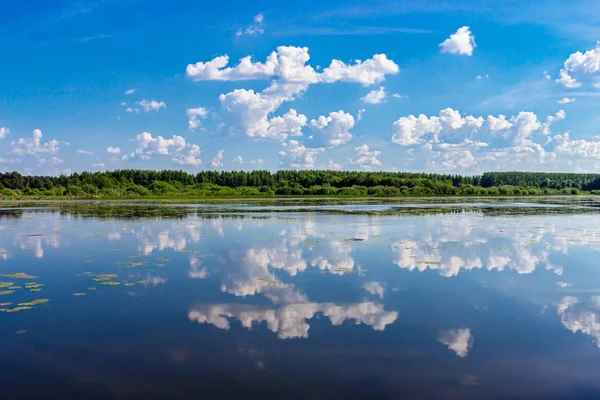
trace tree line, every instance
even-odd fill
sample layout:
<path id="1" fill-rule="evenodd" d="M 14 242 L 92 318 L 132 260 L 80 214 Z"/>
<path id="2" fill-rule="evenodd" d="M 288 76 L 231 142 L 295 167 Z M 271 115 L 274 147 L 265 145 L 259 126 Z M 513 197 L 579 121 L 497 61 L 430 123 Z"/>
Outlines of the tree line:
<path id="1" fill-rule="evenodd" d="M 337 171 L 323 170 L 286 170 L 271 172 L 266 170 L 246 171 L 203 171 L 193 174 L 180 170 L 147 170 L 125 169 L 105 172 L 86 172 L 57 176 L 24 176 L 16 172 L 0 173 L 0 196 L 4 198 L 34 197 L 115 197 L 156 196 L 264 196 L 287 195 L 409 196 L 436 195 L 524 195 L 600 193 L 600 174 L 509 172 L 487 172 L 480 175 L 435 174 L 427 173 Z"/>

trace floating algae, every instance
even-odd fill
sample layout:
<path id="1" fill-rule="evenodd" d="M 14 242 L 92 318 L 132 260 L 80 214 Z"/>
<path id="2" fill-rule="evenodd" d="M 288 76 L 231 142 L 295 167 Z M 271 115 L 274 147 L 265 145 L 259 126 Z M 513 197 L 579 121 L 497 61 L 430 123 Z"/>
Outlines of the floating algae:
<path id="1" fill-rule="evenodd" d="M 95 287 L 89 287 L 88 290 L 91 291 L 97 290 L 97 288 Z"/>
<path id="2" fill-rule="evenodd" d="M 7 274 L 0 274 L 1 277 L 5 277 L 13 279 L 36 279 L 39 277 L 35 276 L 31 276 L 27 274 L 20 272 L 21 273 Z"/>
<path id="3" fill-rule="evenodd" d="M 341 268 L 337 268 L 333 271 L 336 272 L 353 273 L 357 272 L 355 271 L 351 268 L 345 268 L 339 267 Z"/>
<path id="4" fill-rule="evenodd" d="M 12 282 L 0 282 L 0 288 L 5 288 L 13 286 L 15 284 Z"/>
<path id="5" fill-rule="evenodd" d="M 148 279 L 146 279 L 138 281 L 138 283 L 145 285 L 146 285 L 150 282 L 149 281 Z"/>
<path id="6" fill-rule="evenodd" d="M 272 284 L 280 284 L 280 282 L 275 280 L 267 279 L 269 278 L 261 278 L 263 277 L 259 278 L 256 280 Z"/>
<path id="7" fill-rule="evenodd" d="M 108 281 L 112 278 L 106 277 L 97 277 L 92 280 L 99 282 L 105 281 Z"/>
<path id="8" fill-rule="evenodd" d="M 120 285 L 120 282 L 112 281 L 104 281 L 106 282 L 101 282 L 102 285 L 106 285 L 113 286 Z"/>
<path id="9" fill-rule="evenodd" d="M 11 302 L 3 302 L 5 303 L 0 303 L 0 307 L 4 307 L 9 306 L 13 303 Z"/>
<path id="10" fill-rule="evenodd" d="M 3 290 L 5 291 L 0 291 L 0 295 L 6 295 L 14 293 L 14 290 Z"/>
<path id="11" fill-rule="evenodd" d="M 73 293 L 73 296 L 84 296 L 87 294 L 85 293 Z"/>
<path id="12" fill-rule="evenodd" d="M 19 286 L 11 286 L 7 288 L 11 290 L 21 289 L 23 287 Z"/>
<path id="13" fill-rule="evenodd" d="M 18 306 L 25 307 L 33 307 L 33 306 L 47 303 L 50 300 L 48 299 L 37 299 L 37 300 L 30 301 L 32 302 L 19 303 Z"/>
<path id="14" fill-rule="evenodd" d="M 21 306 L 11 309 L 6 309 L 3 311 L 9 313 L 22 311 L 26 310 L 30 310 L 34 307 L 28 306 Z"/>
<path id="15" fill-rule="evenodd" d="M 44 284 L 34 283 L 28 283 L 30 284 L 26 284 L 25 287 L 27 289 L 36 289 L 41 287 L 45 285 Z"/>
<path id="16" fill-rule="evenodd" d="M 126 267 L 128 268 L 133 268 L 141 266 L 145 264 L 144 262 L 133 262 L 135 263 L 130 263 L 132 264 Z"/>
<path id="17" fill-rule="evenodd" d="M 129 286 L 133 286 L 136 284 L 134 283 L 125 283 L 124 286 L 131 287 Z"/>
<path id="18" fill-rule="evenodd" d="M 153 265 L 157 266 L 155 267 L 164 267 L 166 264 L 157 263 Z"/>

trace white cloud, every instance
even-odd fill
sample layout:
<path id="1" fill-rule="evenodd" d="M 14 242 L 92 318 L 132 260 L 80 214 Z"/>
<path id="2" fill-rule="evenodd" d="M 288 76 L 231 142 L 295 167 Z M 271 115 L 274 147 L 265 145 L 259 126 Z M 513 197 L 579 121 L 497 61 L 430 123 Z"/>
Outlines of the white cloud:
<path id="1" fill-rule="evenodd" d="M 327 167 L 328 170 L 342 170 L 343 168 L 343 164 L 340 164 L 336 163 L 331 159 L 329 159 Z"/>
<path id="2" fill-rule="evenodd" d="M 139 108 L 137 108 L 127 107 L 126 110 L 127 113 L 134 113 L 139 114 Z"/>
<path id="3" fill-rule="evenodd" d="M 241 164 L 247 163 L 252 164 L 258 164 L 260 165 L 264 163 L 264 160 L 260 159 L 253 159 L 248 162 L 245 162 L 242 156 L 236 156 L 232 161 L 232 163 Z"/>
<path id="4" fill-rule="evenodd" d="M 125 91 L 125 95 L 131 95 L 135 93 L 136 91 L 136 89 L 130 89 Z"/>
<path id="5" fill-rule="evenodd" d="M 195 144 L 187 144 L 187 150 L 178 155 L 171 160 L 175 163 L 186 165 L 197 166 L 202 165 L 203 161 L 199 158 L 201 151 L 199 146 Z"/>
<path id="6" fill-rule="evenodd" d="M 211 161 L 212 166 L 215 167 L 223 167 L 222 160 L 224 156 L 224 149 L 220 149 L 215 156 Z"/>
<path id="7" fill-rule="evenodd" d="M 307 117 L 291 109 L 282 116 L 271 116 L 283 103 L 291 101 L 306 91 L 310 84 L 342 82 L 360 83 L 366 86 L 384 81 L 386 75 L 398 73 L 400 68 L 384 54 L 377 54 L 364 62 L 358 60 L 350 65 L 334 59 L 329 66 L 319 73 L 311 66 L 307 64 L 310 58 L 307 47 L 280 46 L 268 56 L 265 62 L 254 62 L 250 56 L 242 58 L 236 66 L 228 67 L 229 59 L 226 55 L 217 57 L 210 61 L 187 65 L 186 73 L 188 77 L 196 81 L 205 80 L 232 81 L 273 79 L 269 87 L 259 92 L 253 90 L 239 89 L 219 96 L 223 113 L 224 127 L 233 132 L 240 132 L 253 139 L 269 139 L 283 141 L 290 136 L 300 136 L 302 127 L 306 125 Z"/>
<path id="8" fill-rule="evenodd" d="M 486 118 L 469 115 L 464 117 L 456 110 L 449 108 L 440 111 L 439 116 L 427 116 L 422 114 L 417 117 L 413 115 L 399 118 L 394 124 L 394 131 L 391 142 L 405 146 L 410 146 L 425 143 L 439 144 L 441 135 L 454 141 L 461 136 L 467 139 L 471 136 L 484 133 L 495 134 L 501 132 L 507 137 L 512 136 L 512 145 L 521 150 L 528 151 L 537 146 L 529 138 L 535 133 L 549 134 L 550 125 L 557 120 L 564 119 L 566 115 L 562 109 L 554 115 L 547 118 L 545 123 L 540 122 L 535 113 L 529 112 L 520 112 L 515 116 L 508 118 L 502 114 L 495 116 L 490 115 Z M 468 142 L 463 143 L 479 146 L 481 142 L 472 140 Z"/>
<path id="9" fill-rule="evenodd" d="M 362 119 L 362 117 L 363 113 L 367 110 L 363 108 L 362 108 L 358 110 L 357 115 L 357 121 L 361 121 Z"/>
<path id="10" fill-rule="evenodd" d="M 166 139 L 160 136 L 153 137 L 148 131 L 137 135 L 135 140 L 139 143 L 135 153 L 141 156 L 142 159 L 147 159 L 152 155 L 172 155 L 175 153 L 181 152 L 186 146 L 186 140 L 182 136 L 174 135 L 170 139 Z"/>
<path id="11" fill-rule="evenodd" d="M 43 135 L 41 129 L 35 129 L 31 138 L 19 138 L 18 140 L 11 143 L 12 147 L 13 147 L 12 152 L 19 155 L 33 155 L 37 157 L 44 154 L 56 154 L 59 150 L 59 142 L 56 140 L 52 140 L 42 143 L 41 140 Z"/>
<path id="12" fill-rule="evenodd" d="M 573 97 L 573 98 L 564 97 L 563 99 L 556 101 L 560 104 L 567 104 L 572 103 L 576 101 L 576 98 Z"/>
<path id="13" fill-rule="evenodd" d="M 301 168 L 310 169 L 315 167 L 317 159 L 316 160 L 317 155 L 323 152 L 324 148 L 307 148 L 299 142 L 295 140 L 291 140 L 288 142 L 282 144 L 284 150 L 283 150 L 278 153 L 282 156 L 287 157 L 289 166 L 293 168 Z"/>
<path id="14" fill-rule="evenodd" d="M 62 164 L 64 160 L 59 158 L 60 157 L 53 156 L 52 157 L 46 158 L 38 158 L 37 162 L 37 166 L 45 166 L 43 165 L 52 166 Z"/>
<path id="15" fill-rule="evenodd" d="M 244 29 L 239 29 L 236 33 L 236 37 L 245 36 L 259 36 L 263 34 L 265 25 L 264 20 L 264 16 L 261 12 L 253 18 L 253 24 Z"/>
<path id="16" fill-rule="evenodd" d="M 354 116 L 341 110 L 336 112 L 330 112 L 329 116 L 320 116 L 317 120 L 313 119 L 310 124 L 310 126 L 314 134 L 315 141 L 317 146 L 322 144 L 328 147 L 335 147 L 344 144 L 352 139 L 352 135 L 349 131 L 355 126 Z"/>
<path id="17" fill-rule="evenodd" d="M 543 74 L 545 80 L 551 80 L 552 78 L 550 74 L 546 71 L 544 71 Z"/>
<path id="18" fill-rule="evenodd" d="M 553 142 L 556 146 L 555 152 L 560 153 L 587 158 L 600 159 L 600 141 L 574 140 L 571 139 L 569 133 L 566 133 L 561 135 L 555 135 L 553 138 Z"/>
<path id="19" fill-rule="evenodd" d="M 76 150 L 76 152 L 77 154 L 92 155 L 93 153 L 94 152 L 83 149 L 80 149 Z"/>
<path id="20" fill-rule="evenodd" d="M 438 341 L 447 346 L 451 350 L 455 352 L 457 356 L 463 358 L 467 356 L 469 351 L 473 344 L 473 340 L 471 336 L 470 329 L 466 328 L 456 330 L 442 331 L 438 337 Z"/>
<path id="21" fill-rule="evenodd" d="M 404 98 L 407 98 L 408 96 L 406 95 L 402 95 L 398 93 L 395 93 L 391 95 L 393 96 L 391 97 L 400 99 Z"/>
<path id="22" fill-rule="evenodd" d="M 94 167 L 99 168 L 103 168 L 105 167 L 104 163 L 100 162 L 99 163 L 95 163 L 91 165 Z"/>
<path id="23" fill-rule="evenodd" d="M 372 295 L 380 296 L 378 297 L 383 300 L 385 289 L 383 285 L 377 282 L 368 282 L 362 285 L 362 286 L 366 291 Z"/>
<path id="24" fill-rule="evenodd" d="M 206 108 L 202 107 L 198 107 L 198 108 L 187 109 L 187 115 L 189 119 L 189 128 L 190 130 L 194 130 L 199 127 L 201 119 L 205 119 L 208 115 L 208 111 Z"/>
<path id="25" fill-rule="evenodd" d="M 441 53 L 447 53 L 454 54 L 471 56 L 473 54 L 473 50 L 476 46 L 474 36 L 470 31 L 468 26 L 464 26 L 460 28 L 454 33 L 450 35 L 450 37 L 443 42 L 438 45 L 441 47 Z"/>
<path id="26" fill-rule="evenodd" d="M 118 147 L 114 147 L 110 146 L 105 150 L 110 154 L 117 155 L 121 153 L 121 149 Z"/>
<path id="27" fill-rule="evenodd" d="M 568 57 L 559 73 L 559 77 L 556 82 L 568 88 L 576 88 L 581 86 L 583 84 L 577 79 L 588 81 L 585 75 L 592 75 L 598 73 L 600 70 L 600 41 L 598 41 L 594 49 L 589 50 L 584 53 L 578 51 L 572 54 Z"/>
<path id="28" fill-rule="evenodd" d="M 10 130 L 9 129 L 4 127 L 0 127 L 0 139 L 3 139 L 10 134 Z"/>
<path id="29" fill-rule="evenodd" d="M 382 85 L 379 89 L 370 91 L 367 95 L 361 98 L 362 101 L 369 104 L 378 104 L 384 102 L 386 97 L 386 93 L 383 86 Z"/>
<path id="30" fill-rule="evenodd" d="M 151 100 L 149 101 L 145 99 L 142 100 L 136 103 L 137 104 L 141 106 L 144 110 L 145 112 L 156 111 L 160 110 L 162 108 L 166 108 L 166 104 L 162 101 Z"/>
<path id="31" fill-rule="evenodd" d="M 354 161 L 353 159 L 351 163 L 360 165 L 363 169 L 371 169 L 378 166 L 380 166 L 383 164 L 377 158 L 381 155 L 381 151 L 370 150 L 368 145 L 364 144 L 355 148 L 357 153 L 357 157 Z"/>
<path id="32" fill-rule="evenodd" d="M 230 58 L 226 55 L 217 57 L 210 61 L 187 65 L 186 75 L 193 80 L 216 80 L 231 81 L 279 78 L 280 82 L 302 84 L 345 82 L 359 83 L 366 85 L 382 82 L 387 74 L 395 74 L 399 72 L 399 67 L 384 54 L 377 54 L 365 61 L 356 60 L 354 64 L 348 65 L 338 60 L 332 60 L 329 66 L 320 73 L 316 72 L 312 66 L 306 64 L 310 58 L 307 47 L 280 46 L 268 56 L 265 62 L 253 62 L 250 56 L 242 58 L 236 67 L 227 67 Z"/>
<path id="33" fill-rule="evenodd" d="M 476 76 L 476 80 L 489 79 L 489 74 L 484 74 L 486 75 L 478 75 Z"/>

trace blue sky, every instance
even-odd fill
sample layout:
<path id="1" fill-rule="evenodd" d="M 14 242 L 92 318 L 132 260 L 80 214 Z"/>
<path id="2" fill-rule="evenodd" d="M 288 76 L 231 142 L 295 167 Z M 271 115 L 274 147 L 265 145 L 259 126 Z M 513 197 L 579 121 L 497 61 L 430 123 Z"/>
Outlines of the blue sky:
<path id="1" fill-rule="evenodd" d="M 423 1 L 362 1 L 293 3 L 265 1 L 243 2 L 164 1 L 160 0 L 42 1 L 23 0 L 0 5 L 0 47 L 2 51 L 0 94 L 0 169 L 40 174 L 125 168 L 203 170 L 306 168 L 474 173 L 491 170 L 596 171 L 600 168 L 600 51 L 600 5 L 593 1 L 548 1 L 540 8 L 539 2 Z"/>

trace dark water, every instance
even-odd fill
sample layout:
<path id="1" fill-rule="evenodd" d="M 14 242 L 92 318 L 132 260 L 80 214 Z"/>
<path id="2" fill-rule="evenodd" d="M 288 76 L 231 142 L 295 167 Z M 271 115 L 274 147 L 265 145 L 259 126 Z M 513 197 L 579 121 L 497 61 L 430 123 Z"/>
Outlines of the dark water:
<path id="1" fill-rule="evenodd" d="M 132 206 L 82 205 L 6 208 L 0 212 L 0 275 L 0 294 L 0 340 L 0 399 L 235 399 L 377 399 L 600 398 L 600 215 L 593 208 L 545 207 L 504 203 L 467 206 L 460 204 L 393 212 L 381 205 L 278 209 L 274 206 Z"/>

